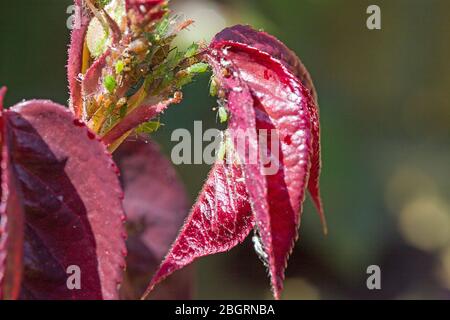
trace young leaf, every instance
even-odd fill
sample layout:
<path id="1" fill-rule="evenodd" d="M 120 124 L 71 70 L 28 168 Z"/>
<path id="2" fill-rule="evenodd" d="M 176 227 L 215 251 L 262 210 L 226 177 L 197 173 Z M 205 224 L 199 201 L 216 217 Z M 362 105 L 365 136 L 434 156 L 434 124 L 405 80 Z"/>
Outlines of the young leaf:
<path id="1" fill-rule="evenodd" d="M 193 43 L 193 44 L 189 46 L 185 53 L 184 57 L 186 58 L 190 58 L 194 56 L 199 53 L 199 49 L 200 47 L 198 43 Z"/>
<path id="2" fill-rule="evenodd" d="M 161 126 L 161 122 L 158 120 L 156 121 L 149 121 L 141 125 L 135 129 L 135 133 L 138 134 L 150 134 L 155 132 L 158 131 Z"/>
<path id="3" fill-rule="evenodd" d="M 198 63 L 191 66 L 187 69 L 187 72 L 190 74 L 196 74 L 205 73 L 208 69 L 209 68 L 208 64 L 204 63 Z"/>
<path id="4" fill-rule="evenodd" d="M 155 271 L 174 240 L 189 210 L 186 194 L 183 186 L 179 180 L 174 169 L 169 161 L 161 153 L 156 143 L 139 139 L 135 141 L 129 139 L 115 152 L 114 157 L 121 172 L 121 179 L 125 195 L 123 205 L 128 218 L 127 225 L 128 234 L 127 245 L 128 249 L 127 268 L 124 282 L 121 288 L 121 297 L 125 299 L 140 299 L 148 284 L 148 280 Z M 155 291 L 152 299 L 191 299 L 192 285 L 192 271 L 187 269 L 175 275 L 171 282 L 166 283 Z"/>
<path id="5" fill-rule="evenodd" d="M 117 83 L 114 77 L 110 75 L 104 78 L 104 86 L 107 90 L 109 93 L 113 93 L 116 87 L 117 87 Z"/>
<path id="6" fill-rule="evenodd" d="M 142 106 L 138 108 L 123 118 L 119 124 L 115 126 L 112 130 L 105 135 L 102 140 L 108 146 L 112 144 L 119 139 L 144 122 L 148 121 L 152 119 L 165 110 L 170 104 L 175 103 L 179 103 L 181 99 L 174 98 L 166 101 L 161 102 L 155 105 Z"/>
<path id="7" fill-rule="evenodd" d="M 10 154 L 11 166 L 22 195 L 25 219 L 24 272 L 21 290 L 21 299 L 118 299 L 118 286 L 121 282 L 126 250 L 125 246 L 123 222 L 125 218 L 121 205 L 122 193 L 117 176 L 117 169 L 105 147 L 96 136 L 63 107 L 48 101 L 36 100 L 22 103 L 4 112 L 3 117 L 7 139 L 3 142 Z M 77 279 L 81 281 L 77 291 Z"/>
<path id="8" fill-rule="evenodd" d="M 327 233 L 327 227 L 320 193 L 319 180 L 321 168 L 320 127 L 319 119 L 318 100 L 317 93 L 311 77 L 306 68 L 294 52 L 290 50 L 287 46 L 271 35 L 267 33 L 255 30 L 249 26 L 239 25 L 225 29 L 214 37 L 213 42 L 217 43 L 223 41 L 227 41 L 246 44 L 270 55 L 274 58 L 279 60 L 291 73 L 295 75 L 310 92 L 314 98 L 316 104 L 311 104 L 308 108 L 312 124 L 313 139 L 312 156 L 312 162 L 308 187 L 309 192 L 317 209 L 323 225 L 324 233 Z"/>
<path id="9" fill-rule="evenodd" d="M 3 144 L 2 159 L 2 201 L 0 211 L 0 299 L 10 300 L 17 299 L 20 293 L 20 286 L 22 275 L 22 264 L 24 229 L 24 217 L 21 194 L 17 186 L 17 182 L 14 176 L 14 173 L 10 163 L 10 156 L 8 152 L 7 147 Z"/>

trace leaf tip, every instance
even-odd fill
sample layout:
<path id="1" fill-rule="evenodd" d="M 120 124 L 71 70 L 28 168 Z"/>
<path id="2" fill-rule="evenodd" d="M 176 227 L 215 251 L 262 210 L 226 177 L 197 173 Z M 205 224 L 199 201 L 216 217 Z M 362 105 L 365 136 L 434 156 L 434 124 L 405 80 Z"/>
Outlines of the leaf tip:
<path id="1" fill-rule="evenodd" d="M 327 236 L 329 232 L 328 227 L 328 225 L 324 209 L 322 201 L 320 195 L 316 197 L 312 197 L 314 198 L 313 201 L 319 216 L 321 223 L 324 236 Z"/>
<path id="2" fill-rule="evenodd" d="M 282 279 L 279 277 L 275 276 L 271 276 L 272 294 L 275 300 L 281 300 L 281 296 L 283 289 L 283 279 Z"/>

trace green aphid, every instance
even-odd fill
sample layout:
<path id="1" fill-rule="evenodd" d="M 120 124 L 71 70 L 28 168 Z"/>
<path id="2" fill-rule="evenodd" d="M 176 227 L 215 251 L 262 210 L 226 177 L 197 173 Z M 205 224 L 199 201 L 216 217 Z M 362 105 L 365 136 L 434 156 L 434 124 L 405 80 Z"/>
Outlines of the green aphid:
<path id="1" fill-rule="evenodd" d="M 217 158 L 219 161 L 223 161 L 225 158 L 226 153 L 227 149 L 227 145 L 226 141 L 222 141 L 224 142 L 221 142 L 219 149 L 217 153 Z"/>
<path id="2" fill-rule="evenodd" d="M 187 68 L 187 72 L 190 74 L 198 74 L 207 72 L 209 68 L 209 66 L 207 63 L 199 62 L 201 63 L 197 63 Z"/>
<path id="3" fill-rule="evenodd" d="M 225 107 L 221 106 L 218 109 L 218 116 L 220 123 L 224 123 L 228 121 L 229 115 L 228 117 L 228 112 Z"/>
<path id="4" fill-rule="evenodd" d="M 128 105 L 125 103 L 124 105 L 120 107 L 119 114 L 120 118 L 122 119 L 126 116 L 128 109 Z"/>
<path id="5" fill-rule="evenodd" d="M 167 32 L 169 28 L 170 22 L 169 18 L 165 17 L 167 18 L 162 19 L 162 20 L 157 26 L 155 31 L 157 35 L 161 36 L 160 37 L 165 35 Z M 155 39 L 158 40 L 160 39 Z"/>
<path id="6" fill-rule="evenodd" d="M 161 127 L 161 123 L 158 119 L 158 121 L 150 121 L 140 125 L 135 131 L 138 134 L 150 134 L 155 132 Z"/>
<path id="7" fill-rule="evenodd" d="M 125 66 L 123 61 L 122 60 L 118 60 L 115 66 L 116 75 L 117 74 L 121 74 Z"/>
<path id="8" fill-rule="evenodd" d="M 217 81 L 214 76 L 212 77 L 211 77 L 209 93 L 210 93 L 210 96 L 215 97 L 218 95 L 219 87 Z"/>
<path id="9" fill-rule="evenodd" d="M 198 54 L 199 50 L 199 45 L 197 43 L 193 43 L 187 50 L 184 55 L 185 58 L 191 58 Z"/>
<path id="10" fill-rule="evenodd" d="M 116 87 L 117 87 L 117 83 L 114 77 L 110 75 L 109 75 L 105 77 L 104 82 L 103 81 L 104 86 L 109 93 L 113 93 Z"/>

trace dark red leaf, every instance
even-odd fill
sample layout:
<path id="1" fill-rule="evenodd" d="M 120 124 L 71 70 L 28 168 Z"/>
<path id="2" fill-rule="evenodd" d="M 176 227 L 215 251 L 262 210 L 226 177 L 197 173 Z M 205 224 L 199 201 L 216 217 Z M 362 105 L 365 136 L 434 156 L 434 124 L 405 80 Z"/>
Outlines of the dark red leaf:
<path id="1" fill-rule="evenodd" d="M 227 41 L 246 44 L 270 55 L 274 58 L 279 60 L 293 74 L 300 79 L 303 85 L 310 91 L 314 98 L 316 104 L 310 104 L 308 108 L 313 127 L 313 137 L 312 160 L 308 189 L 320 216 L 324 229 L 324 233 L 327 233 L 327 226 L 320 194 L 319 180 L 321 168 L 320 128 L 319 118 L 318 101 L 317 93 L 311 77 L 305 66 L 293 51 L 280 41 L 268 33 L 254 30 L 251 26 L 237 25 L 226 29 L 215 36 L 212 43 L 218 43 L 222 41 Z"/>
<path id="2" fill-rule="evenodd" d="M 121 171 L 121 179 L 125 195 L 123 205 L 128 218 L 127 224 L 128 234 L 127 246 L 128 248 L 127 267 L 124 283 L 121 289 L 121 296 L 125 299 L 139 299 L 147 287 L 149 278 L 155 271 L 174 240 L 189 210 L 187 198 L 184 188 L 180 182 L 174 169 L 171 164 L 161 153 L 157 145 L 152 142 L 146 142 L 141 139 L 134 141 L 130 139 L 115 152 L 114 157 Z M 172 282 L 167 282 L 156 290 L 151 298 L 158 299 L 190 299 L 192 290 L 192 272 L 188 268 L 173 276 Z"/>
<path id="3" fill-rule="evenodd" d="M 151 45 L 142 33 L 141 28 L 146 30 L 168 12 L 166 0 L 125 0 L 121 5 L 126 4 L 126 17 L 127 23 L 122 22 L 119 27 L 116 21 L 105 11 L 95 6 L 95 0 L 86 1 L 76 0 L 77 13 L 81 13 L 81 22 L 77 20 L 76 27 L 72 33 L 71 44 L 69 52 L 68 74 L 70 93 L 70 106 L 77 118 L 87 123 L 91 129 L 102 136 L 105 144 L 109 145 L 115 143 L 112 150 L 136 127 L 152 118 L 172 103 L 177 103 L 182 99 L 178 92 L 173 94 L 173 99 L 168 93 L 165 98 L 147 96 L 144 92 L 141 81 L 146 77 L 144 65 L 149 62 L 141 61 L 142 65 L 136 64 L 133 57 L 128 57 L 138 43 L 145 45 Z M 91 56 L 88 46 L 89 31 L 95 36 L 95 28 L 88 31 L 90 22 L 94 15 L 105 29 L 109 27 L 111 42 L 95 57 Z M 114 95 L 109 94 L 105 85 L 106 77 L 113 77 L 117 80 Z M 125 70 L 120 72 L 120 81 L 116 70 L 119 60 Z M 129 70 L 128 61 L 133 61 L 133 69 Z M 121 119 L 115 118 L 120 109 Z M 143 89 L 132 94 L 128 93 L 137 89 Z M 98 36 L 104 36 L 101 29 Z M 121 107 L 125 107 L 125 113 L 119 106 L 119 101 Z M 113 124 L 109 121 L 114 117 Z M 138 95 L 141 91 L 142 97 Z"/>
<path id="4" fill-rule="evenodd" d="M 200 195 L 181 231 L 151 282 L 145 295 L 146 297 L 155 286 L 169 275 L 193 262 L 196 258 L 227 251 L 243 241 L 253 228 L 253 220 L 243 177 L 243 173 L 240 166 L 236 164 L 218 163 L 212 169 Z"/>
<path id="5" fill-rule="evenodd" d="M 121 203 L 122 193 L 117 176 L 117 169 L 105 147 L 98 139 L 65 108 L 49 101 L 28 101 L 20 104 L 6 111 L 3 116 L 8 134 L 5 143 L 10 153 L 11 162 L 23 199 L 25 218 L 24 273 L 22 285 L 21 298 L 29 299 L 118 299 L 118 289 L 125 264 L 125 232 L 123 227 L 124 215 Z M 69 290 L 67 284 L 69 274 L 66 273 L 69 266 L 78 266 L 81 271 L 81 290 Z"/>
<path id="6" fill-rule="evenodd" d="M 229 127 L 232 132 L 245 126 L 248 130 L 275 129 L 279 147 L 274 150 L 260 150 L 265 154 L 269 152 L 279 160 L 279 167 L 275 174 L 264 174 L 262 162 L 256 165 L 247 162 L 248 153 L 240 153 L 240 157 L 244 159 L 244 167 L 248 193 L 255 215 L 257 232 L 259 233 L 269 268 L 275 297 L 279 299 L 288 257 L 297 238 L 297 230 L 300 223 L 300 215 L 307 185 L 311 162 L 313 135 L 312 122 L 310 116 L 310 108 L 314 108 L 314 101 L 309 92 L 281 63 L 268 54 L 250 46 L 231 41 L 213 41 L 210 59 L 216 76 L 226 94 L 227 105 L 231 115 Z M 249 145 L 257 145 L 257 141 L 250 135 Z M 248 93 L 251 95 L 252 100 L 249 104 Z M 255 117 L 249 110 L 254 109 Z M 273 152 L 279 151 L 278 158 Z M 253 127 L 253 120 L 257 124 Z"/>
<path id="7" fill-rule="evenodd" d="M 8 300 L 18 298 L 20 291 L 20 285 L 22 274 L 22 259 L 23 251 L 24 225 L 23 208 L 21 204 L 22 200 L 20 192 L 17 187 L 17 183 L 11 165 L 11 161 L 9 151 L 6 144 L 2 142 L 1 163 L 2 172 L 1 175 L 1 194 L 0 217 L 0 299 Z M 3 142 L 6 138 L 5 126 L 3 124 L 3 115 L 0 120 L 1 134 L 0 140 Z M 2 88 L 0 91 L 0 113 L 3 109 L 3 99 L 6 89 Z"/>
<path id="8" fill-rule="evenodd" d="M 311 152 L 311 167 L 309 175 L 308 190 L 310 194 L 318 213 L 321 220 L 322 225 L 325 236 L 328 232 L 327 223 L 323 206 L 320 191 L 320 176 L 322 163 L 321 158 L 320 130 L 319 112 L 318 108 L 313 104 L 308 105 L 309 116 L 311 120 L 312 126 L 312 130 L 313 140 Z"/>

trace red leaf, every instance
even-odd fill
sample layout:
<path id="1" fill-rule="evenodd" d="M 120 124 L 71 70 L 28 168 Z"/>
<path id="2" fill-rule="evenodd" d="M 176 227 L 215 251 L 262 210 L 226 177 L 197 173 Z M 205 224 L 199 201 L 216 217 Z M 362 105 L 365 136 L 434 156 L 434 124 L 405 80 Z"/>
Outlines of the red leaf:
<path id="1" fill-rule="evenodd" d="M 130 139 L 118 149 L 114 156 L 121 171 L 121 178 L 125 194 L 123 205 L 128 217 L 127 226 L 129 236 L 127 242 L 128 251 L 126 276 L 121 291 L 121 296 L 125 299 L 140 299 L 148 284 L 148 280 L 155 271 L 175 238 L 188 212 L 188 203 L 185 191 L 176 174 L 170 162 L 161 154 L 157 145 L 152 142 L 134 141 Z M 190 270 L 186 269 L 174 276 L 173 281 L 167 283 L 156 291 L 152 298 L 161 299 L 191 299 L 192 283 L 192 275 Z"/>
<path id="2" fill-rule="evenodd" d="M 319 180 L 321 168 L 320 128 L 317 93 L 311 77 L 305 66 L 293 51 L 280 41 L 268 33 L 254 30 L 251 26 L 237 25 L 226 29 L 215 36 L 212 43 L 218 43 L 222 41 L 227 41 L 246 44 L 270 55 L 274 58 L 279 60 L 293 74 L 299 79 L 306 88 L 310 91 L 314 98 L 316 104 L 309 104 L 308 109 L 313 127 L 312 131 L 313 135 L 312 162 L 308 187 L 309 191 L 320 216 L 323 226 L 325 235 L 327 232 L 327 226 L 320 194 Z"/>
<path id="3" fill-rule="evenodd" d="M 21 297 L 27 299 L 118 299 L 118 286 L 121 281 L 126 251 L 124 239 L 125 235 L 123 226 L 124 216 L 121 203 L 122 193 L 117 176 L 117 169 L 102 143 L 91 132 L 63 107 L 48 101 L 29 101 L 18 105 L 5 112 L 4 117 L 8 138 L 5 142 L 10 153 L 12 166 L 23 198 L 25 217 L 24 274 L 22 285 Z M 70 274 L 66 273 L 68 266 L 78 266 L 81 271 L 81 290 L 69 290 L 67 284 Z"/>
<path id="4" fill-rule="evenodd" d="M 17 187 L 17 183 L 11 165 L 10 155 L 6 144 L 2 142 L 1 163 L 2 172 L 1 177 L 1 194 L 0 217 L 0 299 L 16 299 L 20 292 L 20 284 L 22 275 L 23 233 L 23 228 L 24 222 L 21 194 Z M 5 127 L 3 124 L 3 115 L 0 120 L 1 132 L 1 141 L 5 141 L 6 137 Z M 3 98 L 7 88 L 2 88 L 0 91 L 0 113 L 3 109 Z"/>
<path id="5" fill-rule="evenodd" d="M 151 282 L 144 297 L 148 295 L 158 283 L 177 270 L 181 269 L 200 257 L 227 251 L 243 241 L 253 228 L 253 220 L 240 165 L 223 163 L 214 165 L 199 197 L 181 231 Z"/>
<path id="6" fill-rule="evenodd" d="M 279 166 L 276 174 L 263 175 L 262 158 L 257 165 L 249 164 L 248 153 L 240 152 L 240 157 L 244 159 L 244 167 L 248 193 L 256 219 L 256 225 L 268 263 L 275 298 L 279 298 L 288 257 L 296 240 L 302 206 L 307 185 L 313 151 L 313 124 L 309 113 L 314 106 L 314 102 L 307 89 L 277 60 L 270 55 L 253 47 L 231 41 L 212 42 L 210 59 L 216 76 L 226 94 L 226 99 L 231 118 L 229 126 L 232 132 L 244 127 L 248 130 L 275 129 L 279 146 L 274 151 L 279 151 Z M 257 140 L 250 134 L 250 152 L 253 145 L 257 145 Z M 252 101 L 250 103 L 247 94 L 251 94 Z M 255 116 L 250 112 L 254 108 Z M 264 154 L 269 150 L 260 150 Z"/>

